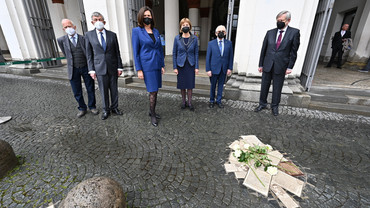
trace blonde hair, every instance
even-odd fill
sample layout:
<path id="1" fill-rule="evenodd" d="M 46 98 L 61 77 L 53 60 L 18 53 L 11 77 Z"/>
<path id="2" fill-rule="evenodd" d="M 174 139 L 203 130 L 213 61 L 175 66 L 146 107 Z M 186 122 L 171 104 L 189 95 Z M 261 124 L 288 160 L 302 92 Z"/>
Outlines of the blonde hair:
<path id="1" fill-rule="evenodd" d="M 190 27 L 190 32 L 192 28 L 192 25 L 190 19 L 186 18 L 184 18 L 182 19 L 181 20 L 179 24 L 179 32 L 182 33 L 182 32 L 181 28 L 184 23 L 188 23 Z"/>

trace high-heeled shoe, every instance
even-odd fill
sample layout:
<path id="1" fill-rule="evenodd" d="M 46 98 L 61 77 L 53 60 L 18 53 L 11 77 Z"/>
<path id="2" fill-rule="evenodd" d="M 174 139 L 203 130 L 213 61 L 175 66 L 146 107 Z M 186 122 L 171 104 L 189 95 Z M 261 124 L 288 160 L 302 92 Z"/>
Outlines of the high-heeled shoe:
<path id="1" fill-rule="evenodd" d="M 158 122 L 155 116 L 151 116 L 151 124 L 156 127 L 158 126 Z"/>
<path id="2" fill-rule="evenodd" d="M 190 111 L 194 111 L 195 109 L 193 105 L 188 105 L 190 110 Z"/>
<path id="3" fill-rule="evenodd" d="M 161 116 L 159 114 L 155 114 L 155 116 L 157 119 L 161 119 Z M 150 111 L 149 114 L 150 118 L 152 115 L 152 113 Z"/>
<path id="4" fill-rule="evenodd" d="M 182 103 L 181 105 L 181 109 L 185 109 L 187 106 L 187 104 L 186 103 Z"/>

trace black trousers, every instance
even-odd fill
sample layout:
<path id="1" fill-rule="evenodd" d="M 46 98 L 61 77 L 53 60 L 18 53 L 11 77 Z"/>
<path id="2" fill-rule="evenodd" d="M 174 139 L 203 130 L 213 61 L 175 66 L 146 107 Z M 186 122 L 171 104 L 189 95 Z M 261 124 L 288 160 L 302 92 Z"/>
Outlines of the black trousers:
<path id="1" fill-rule="evenodd" d="M 343 52 L 342 47 L 336 47 L 338 48 L 334 48 L 332 49 L 332 53 L 329 63 L 328 62 L 327 66 L 331 66 L 334 61 L 335 58 L 338 53 L 337 67 L 341 67 L 342 62 L 342 58 Z"/>
<path id="2" fill-rule="evenodd" d="M 261 89 L 259 103 L 261 106 L 266 107 L 267 105 L 267 99 L 271 82 L 272 80 L 273 82 L 273 86 L 272 97 L 271 108 L 273 108 L 278 107 L 281 99 L 281 93 L 285 78 L 285 73 L 279 74 L 275 74 L 274 71 L 274 66 L 273 66 L 270 72 L 263 72 L 262 77 Z"/>
<path id="3" fill-rule="evenodd" d="M 101 94 L 103 111 L 105 111 L 109 112 L 110 110 L 117 109 L 118 107 L 118 86 L 117 84 L 118 80 L 118 76 L 116 75 L 112 75 L 107 73 L 106 75 L 99 75 L 97 76 L 99 89 Z M 111 106 L 109 100 L 109 96 L 111 100 Z"/>

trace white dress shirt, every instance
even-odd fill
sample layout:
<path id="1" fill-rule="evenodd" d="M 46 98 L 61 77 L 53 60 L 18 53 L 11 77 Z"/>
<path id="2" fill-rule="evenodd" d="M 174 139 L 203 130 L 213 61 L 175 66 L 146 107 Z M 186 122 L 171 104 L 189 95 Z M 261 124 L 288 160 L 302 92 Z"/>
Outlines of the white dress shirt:
<path id="1" fill-rule="evenodd" d="M 107 44 L 106 33 L 105 29 L 104 29 L 101 31 L 100 31 L 96 29 L 97 36 L 100 44 L 102 44 L 101 40 L 101 36 L 100 32 L 104 33 L 103 34 L 104 39 Z"/>
<path id="2" fill-rule="evenodd" d="M 69 39 L 73 45 L 73 42 L 72 37 L 75 37 L 75 41 L 77 45 L 78 41 L 78 34 L 76 33 L 72 36 L 68 35 Z"/>

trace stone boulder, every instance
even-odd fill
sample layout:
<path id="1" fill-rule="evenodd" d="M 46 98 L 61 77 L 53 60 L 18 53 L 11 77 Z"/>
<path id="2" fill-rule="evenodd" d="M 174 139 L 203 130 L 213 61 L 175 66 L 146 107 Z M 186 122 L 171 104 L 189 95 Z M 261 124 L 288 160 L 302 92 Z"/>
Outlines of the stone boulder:
<path id="1" fill-rule="evenodd" d="M 0 140 L 0 179 L 4 177 L 7 173 L 9 171 L 13 169 L 19 164 L 18 161 L 18 160 L 12 148 L 9 143 L 3 140 Z"/>
<path id="2" fill-rule="evenodd" d="M 63 199 L 59 207 L 60 208 L 82 207 L 91 208 L 126 208 L 126 199 L 122 188 L 119 183 L 109 178 L 105 177 L 95 177 L 83 181 L 69 191 L 65 199 Z"/>

